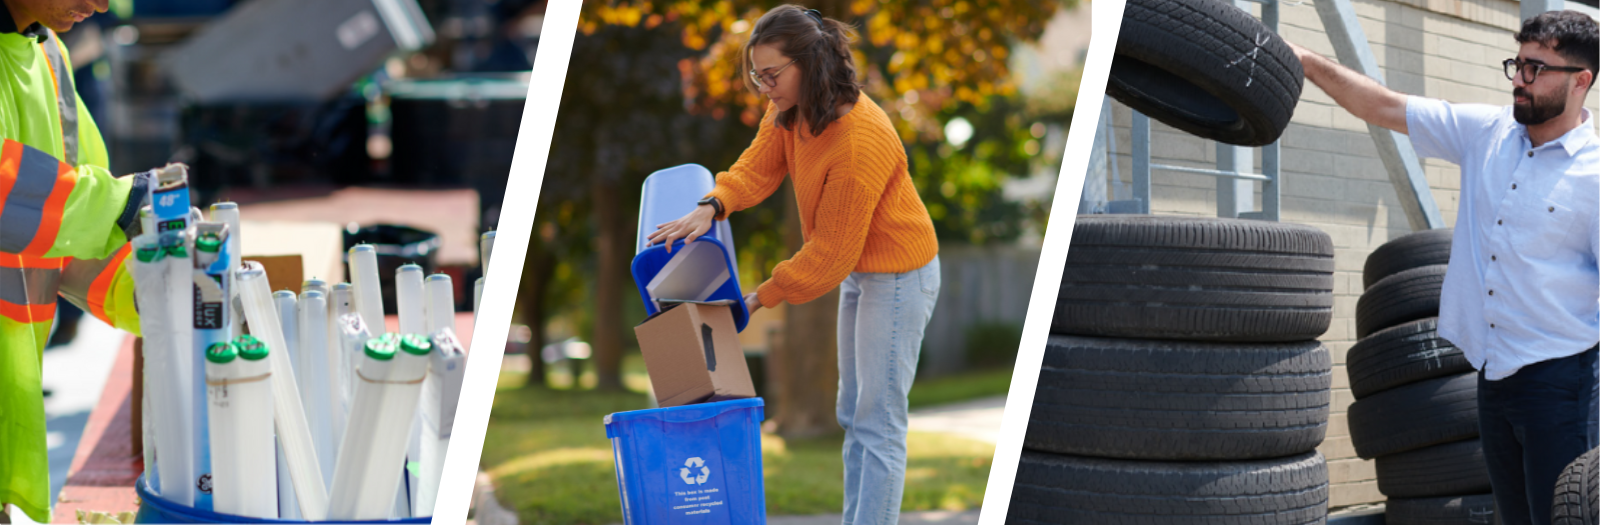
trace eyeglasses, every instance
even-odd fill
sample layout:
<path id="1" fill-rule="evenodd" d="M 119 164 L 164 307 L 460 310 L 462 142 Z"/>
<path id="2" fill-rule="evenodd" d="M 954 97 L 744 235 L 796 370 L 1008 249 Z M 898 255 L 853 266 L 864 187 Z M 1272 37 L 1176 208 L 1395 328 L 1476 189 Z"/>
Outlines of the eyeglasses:
<path id="1" fill-rule="evenodd" d="M 764 84 L 769 87 L 776 87 L 777 77 L 782 71 L 797 61 L 792 59 L 790 62 L 778 68 L 777 70 L 770 73 L 759 73 L 753 69 L 748 73 L 752 80 L 758 84 Z"/>
<path id="2" fill-rule="evenodd" d="M 1546 70 L 1562 72 L 1575 72 L 1584 71 L 1586 68 L 1570 66 L 1553 66 L 1538 62 L 1528 61 L 1513 58 L 1503 61 L 1504 72 L 1507 78 L 1514 81 L 1518 70 L 1524 82 L 1530 84 L 1534 82 L 1540 73 Z"/>

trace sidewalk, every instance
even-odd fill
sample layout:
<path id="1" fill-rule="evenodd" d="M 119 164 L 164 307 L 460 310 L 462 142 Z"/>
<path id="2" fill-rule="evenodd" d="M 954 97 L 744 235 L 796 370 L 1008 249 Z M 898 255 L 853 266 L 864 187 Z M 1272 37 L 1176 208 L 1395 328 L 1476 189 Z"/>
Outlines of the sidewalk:
<path id="1" fill-rule="evenodd" d="M 80 321 L 77 336 L 69 343 L 59 347 L 47 349 L 42 358 L 42 381 L 44 388 L 52 392 L 44 402 L 47 422 L 52 501 L 56 498 L 66 481 L 68 472 L 91 412 L 99 400 L 120 349 L 127 334 L 89 315 L 85 315 Z"/>
<path id="2" fill-rule="evenodd" d="M 916 432 L 948 433 L 992 444 L 998 443 L 1005 404 L 1005 396 L 996 396 L 912 411 L 909 416 L 909 430 Z"/>
<path id="3" fill-rule="evenodd" d="M 900 518 L 899 523 L 903 525 L 968 525 L 977 524 L 980 510 L 970 510 L 962 512 L 938 511 L 930 511 L 903 513 Z M 799 516 L 781 516 L 769 517 L 767 525 L 836 525 L 842 523 L 842 515 L 835 514 L 831 515 Z"/>

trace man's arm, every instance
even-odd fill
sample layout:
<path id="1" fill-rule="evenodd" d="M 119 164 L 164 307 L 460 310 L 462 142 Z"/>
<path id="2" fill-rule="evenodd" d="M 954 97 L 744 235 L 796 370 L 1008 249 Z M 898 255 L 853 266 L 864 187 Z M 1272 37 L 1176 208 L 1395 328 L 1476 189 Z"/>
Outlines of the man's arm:
<path id="1" fill-rule="evenodd" d="M 1369 123 L 1402 133 L 1408 133 L 1406 116 L 1407 97 L 1384 86 L 1373 79 L 1337 63 L 1328 58 L 1289 42 L 1290 46 L 1302 63 L 1305 77 L 1331 96 L 1335 102 L 1357 117 Z"/>
<path id="2" fill-rule="evenodd" d="M 95 165 L 71 166 L 42 151 L 6 138 L 0 146 L 0 229 L 0 253 L 39 258 L 67 257 L 97 259 L 111 255 L 127 241 L 127 233 L 137 219 L 136 212 L 145 199 L 143 194 L 150 182 L 149 175 L 115 178 L 105 169 Z"/>

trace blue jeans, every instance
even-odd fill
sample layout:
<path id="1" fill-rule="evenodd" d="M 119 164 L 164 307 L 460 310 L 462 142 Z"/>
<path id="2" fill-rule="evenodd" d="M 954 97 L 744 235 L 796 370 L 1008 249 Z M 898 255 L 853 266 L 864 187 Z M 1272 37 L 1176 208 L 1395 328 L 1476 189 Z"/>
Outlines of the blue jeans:
<path id="1" fill-rule="evenodd" d="M 853 273 L 842 282 L 839 306 L 838 339 L 840 384 L 836 418 L 845 431 L 842 453 L 844 468 L 844 525 L 897 524 L 906 472 L 907 396 L 915 376 L 921 343 L 941 286 L 938 257 L 923 267 L 906 273 Z"/>
<path id="2" fill-rule="evenodd" d="M 1478 391 L 1480 434 L 1490 479 L 1502 525 L 1550 524 L 1555 484 L 1561 471 L 1575 458 L 1600 444 L 1600 407 L 1597 403 L 1597 373 L 1597 348 L 1591 349 L 1574 355 L 1528 365 L 1503 380 L 1489 381 L 1479 372 Z"/>

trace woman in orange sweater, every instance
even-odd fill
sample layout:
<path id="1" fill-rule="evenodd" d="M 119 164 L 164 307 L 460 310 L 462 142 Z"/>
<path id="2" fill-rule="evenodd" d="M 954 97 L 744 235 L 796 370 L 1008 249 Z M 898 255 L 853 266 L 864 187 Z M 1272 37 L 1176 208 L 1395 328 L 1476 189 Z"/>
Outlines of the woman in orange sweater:
<path id="1" fill-rule="evenodd" d="M 911 388 L 923 336 L 941 286 L 933 223 L 909 176 L 905 149 L 885 112 L 860 91 L 849 45 L 854 33 L 849 26 L 798 6 L 784 5 L 760 17 L 742 54 L 750 71 L 747 86 L 771 99 L 755 140 L 729 170 L 717 176 L 715 189 L 688 215 L 660 226 L 649 238 L 653 242 L 693 241 L 730 213 L 748 208 L 769 197 L 789 174 L 799 205 L 805 242 L 801 250 L 774 268 L 772 276 L 744 299 L 750 309 L 808 302 L 839 286 L 840 294 L 838 332 L 840 382 L 837 417 L 844 430 L 844 524 L 895 524 L 898 520 L 906 463 L 907 394 Z"/>

